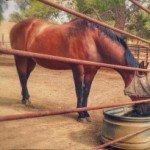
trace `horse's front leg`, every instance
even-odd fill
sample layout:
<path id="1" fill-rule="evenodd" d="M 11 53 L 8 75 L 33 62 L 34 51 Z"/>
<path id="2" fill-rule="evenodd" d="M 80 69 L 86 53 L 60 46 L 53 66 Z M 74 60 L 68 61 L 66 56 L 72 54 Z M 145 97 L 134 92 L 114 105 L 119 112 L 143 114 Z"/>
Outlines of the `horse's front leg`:
<path id="1" fill-rule="evenodd" d="M 96 67 L 95 68 L 87 69 L 90 71 L 86 71 L 85 69 L 84 81 L 83 96 L 83 105 L 81 106 L 86 107 L 87 107 L 88 98 L 90 91 L 92 82 L 96 74 L 98 69 L 100 68 Z M 86 117 L 87 121 L 91 121 L 90 116 L 87 111 L 84 111 L 84 116 Z"/>
<path id="2" fill-rule="evenodd" d="M 72 69 L 74 80 L 75 87 L 77 98 L 77 108 L 79 108 L 83 107 L 83 87 L 84 73 L 83 66 L 81 65 L 72 65 Z M 86 117 L 84 112 L 79 112 L 78 120 L 80 121 L 81 120 Z"/>

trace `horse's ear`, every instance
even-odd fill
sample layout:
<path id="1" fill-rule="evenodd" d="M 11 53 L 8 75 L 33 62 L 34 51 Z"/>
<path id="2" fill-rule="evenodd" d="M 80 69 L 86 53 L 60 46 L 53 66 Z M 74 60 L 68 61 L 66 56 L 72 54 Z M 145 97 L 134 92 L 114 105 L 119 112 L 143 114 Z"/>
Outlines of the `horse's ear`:
<path id="1" fill-rule="evenodd" d="M 144 61 L 143 61 L 139 63 L 139 68 L 145 68 L 144 63 Z"/>

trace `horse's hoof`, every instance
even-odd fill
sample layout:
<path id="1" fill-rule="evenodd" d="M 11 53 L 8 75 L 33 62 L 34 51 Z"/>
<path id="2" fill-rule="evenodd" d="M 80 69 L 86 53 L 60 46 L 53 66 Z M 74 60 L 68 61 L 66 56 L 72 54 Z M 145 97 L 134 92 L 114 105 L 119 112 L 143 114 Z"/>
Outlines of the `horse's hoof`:
<path id="1" fill-rule="evenodd" d="M 30 100 L 27 100 L 26 104 L 27 106 L 31 106 L 32 104 Z"/>
<path id="2" fill-rule="evenodd" d="M 86 117 L 87 122 L 92 122 L 91 118 L 90 117 Z"/>
<path id="3" fill-rule="evenodd" d="M 31 101 L 29 100 L 22 100 L 22 104 L 27 105 L 25 106 L 30 106 L 31 105 Z"/>
<path id="4" fill-rule="evenodd" d="M 83 123 L 87 123 L 87 119 L 85 118 L 78 118 L 77 121 Z"/>
<path id="5" fill-rule="evenodd" d="M 26 105 L 26 100 L 22 100 L 21 103 L 25 105 Z"/>

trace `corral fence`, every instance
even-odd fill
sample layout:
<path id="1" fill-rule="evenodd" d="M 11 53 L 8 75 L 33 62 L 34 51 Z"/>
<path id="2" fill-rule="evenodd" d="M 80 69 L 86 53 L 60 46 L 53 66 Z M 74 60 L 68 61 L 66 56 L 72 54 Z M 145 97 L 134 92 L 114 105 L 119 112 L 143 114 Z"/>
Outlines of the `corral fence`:
<path id="1" fill-rule="evenodd" d="M 149 57 L 150 53 L 150 47 L 142 45 L 136 44 L 128 44 L 128 46 L 134 56 L 137 60 L 139 62 L 143 61 L 147 63 L 150 62 L 150 55 Z"/>
<path id="2" fill-rule="evenodd" d="M 11 46 L 10 47 L 10 42 L 0 42 L 0 48 L 10 48 Z"/>
<path id="3" fill-rule="evenodd" d="M 138 62 L 144 61 L 146 63 L 150 62 L 150 47 L 145 46 L 141 45 L 132 44 L 128 44 L 128 46 L 134 56 Z M 3 41 L 1 42 L 0 40 L 0 48 L 7 48 L 5 49 L 10 48 L 11 48 L 10 42 Z"/>
<path id="4" fill-rule="evenodd" d="M 0 34 L 0 48 L 10 48 L 11 47 L 10 44 L 9 38 L 9 34 Z"/>

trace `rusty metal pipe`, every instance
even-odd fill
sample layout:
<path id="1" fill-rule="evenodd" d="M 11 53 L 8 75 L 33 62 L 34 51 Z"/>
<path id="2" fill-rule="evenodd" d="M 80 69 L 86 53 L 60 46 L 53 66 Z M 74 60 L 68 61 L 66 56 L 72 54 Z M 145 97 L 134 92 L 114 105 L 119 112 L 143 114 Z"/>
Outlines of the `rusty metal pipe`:
<path id="1" fill-rule="evenodd" d="M 51 6 L 60 10 L 62 10 L 76 16 L 90 21 L 98 24 L 108 28 L 114 31 L 118 32 L 127 36 L 133 38 L 137 39 L 146 43 L 149 43 L 150 45 L 150 41 L 144 39 L 137 36 L 136 36 L 124 31 L 117 28 L 115 28 L 103 22 L 97 20 L 85 15 L 80 13 L 64 7 L 52 2 L 48 0 L 38 0 L 38 1 L 50 6 Z"/>
<path id="2" fill-rule="evenodd" d="M 136 5 L 140 8 L 144 10 L 146 12 L 150 14 L 150 10 L 141 5 L 140 3 L 134 0 L 128 0 L 130 1 Z"/>
<path id="3" fill-rule="evenodd" d="M 146 48 L 150 50 L 150 47 L 148 46 L 142 45 L 138 44 L 140 45 L 136 44 L 128 44 L 128 47 L 137 47 L 135 48 L 139 47 L 142 48 Z"/>
<path id="4" fill-rule="evenodd" d="M 42 117 L 46 116 L 59 115 L 65 114 L 78 112 L 87 111 L 102 109 L 114 107 L 116 107 L 130 105 L 144 103 L 150 102 L 150 98 L 149 100 L 143 100 L 131 102 L 123 103 L 113 104 L 98 106 L 89 107 L 77 108 L 67 109 L 63 110 L 49 111 L 44 111 L 32 113 L 22 114 L 6 115 L 5 116 L 1 115 L 0 116 L 0 121 L 16 120 L 21 119 L 31 118 Z"/>
<path id="5" fill-rule="evenodd" d="M 50 55 L 36 53 L 23 51 L 18 50 L 14 49 L 10 49 L 2 48 L 0 49 L 0 53 L 1 53 L 9 55 L 16 55 L 26 57 L 31 57 L 50 60 L 60 61 L 68 63 L 72 63 L 79 64 L 88 65 L 102 67 L 110 68 L 119 69 L 125 70 L 136 71 L 150 72 L 150 70 L 138 68 L 124 66 L 118 65 L 109 64 L 96 62 L 81 60 L 69 58 L 62 57 Z"/>
<path id="6" fill-rule="evenodd" d="M 123 137 L 121 137 L 112 141 L 106 143 L 101 145 L 94 148 L 93 150 L 102 150 L 102 148 L 106 148 L 107 146 L 111 146 L 116 143 L 121 141 L 132 137 L 139 134 L 144 132 L 145 131 L 150 130 L 150 127 L 145 127 L 147 128 L 144 128 L 138 131 L 127 135 Z"/>

